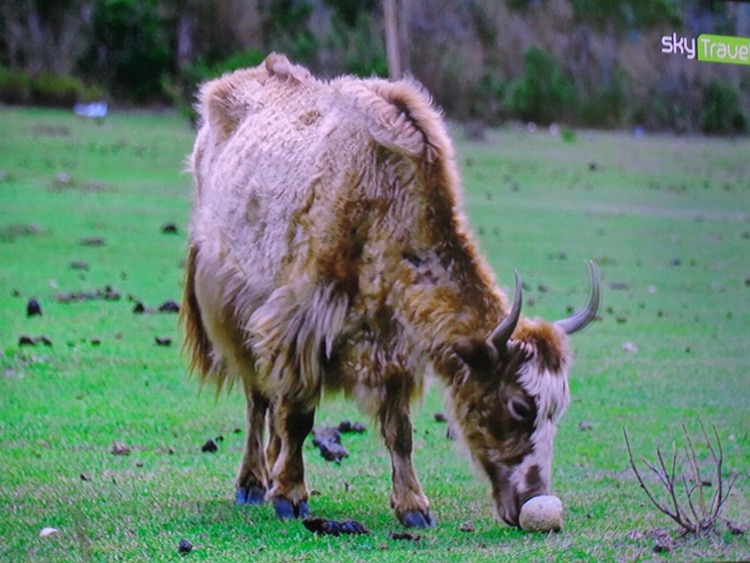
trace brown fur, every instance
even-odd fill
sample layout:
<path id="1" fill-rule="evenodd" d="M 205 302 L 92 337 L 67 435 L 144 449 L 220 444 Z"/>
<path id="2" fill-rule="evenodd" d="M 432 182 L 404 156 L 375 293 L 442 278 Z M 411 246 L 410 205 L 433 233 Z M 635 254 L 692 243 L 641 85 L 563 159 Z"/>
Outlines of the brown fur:
<path id="1" fill-rule="evenodd" d="M 424 372 L 431 368 L 447 387 L 454 418 L 472 454 L 492 482 L 500 515 L 515 524 L 521 496 L 548 490 L 554 425 L 567 404 L 567 337 L 553 325 L 523 318 L 506 349 L 497 350 L 485 340 L 508 314 L 508 302 L 473 242 L 461 209 L 461 190 L 451 143 L 441 116 L 416 82 L 342 77 L 326 83 L 275 53 L 260 66 L 230 74 L 202 86 L 199 106 L 202 122 L 190 163 L 196 186 L 182 318 L 192 368 L 218 387 L 239 379 L 248 398 L 248 429 L 245 455 L 237 477 L 238 503 L 255 488 L 264 491 L 282 517 L 304 514 L 307 498 L 300 450 L 322 390 L 343 390 L 379 420 L 394 466 L 392 504 L 404 525 L 429 524 L 429 505 L 412 466 L 409 403 L 422 392 Z M 262 421 L 268 404 L 270 436 L 265 452 Z M 527 466 L 536 468 L 532 477 L 523 480 Z"/>
<path id="2" fill-rule="evenodd" d="M 195 263 L 197 251 L 196 247 L 191 247 L 188 252 L 185 268 L 184 285 L 184 295 L 179 317 L 180 325 L 185 335 L 183 343 L 183 349 L 188 351 L 190 358 L 190 371 L 197 371 L 201 374 L 209 374 L 211 367 L 211 345 L 202 323 L 200 310 L 195 293 Z"/>

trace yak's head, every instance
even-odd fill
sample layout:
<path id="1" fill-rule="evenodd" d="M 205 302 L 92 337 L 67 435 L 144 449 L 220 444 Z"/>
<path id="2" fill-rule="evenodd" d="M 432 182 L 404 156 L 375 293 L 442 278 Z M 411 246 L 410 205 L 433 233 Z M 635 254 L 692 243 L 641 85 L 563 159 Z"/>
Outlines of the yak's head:
<path id="1" fill-rule="evenodd" d="M 469 368 L 460 370 L 449 391 L 454 409 L 453 419 L 475 461 L 489 477 L 498 514 L 508 524 L 518 527 L 520 509 L 524 502 L 536 496 L 549 494 L 554 439 L 557 423 L 567 407 L 570 398 L 567 377 L 570 356 L 566 336 L 582 329 L 595 318 L 600 302 L 600 292 L 598 274 L 595 264 L 590 261 L 591 295 L 587 307 L 568 318 L 552 323 L 520 317 L 522 298 L 521 283 L 517 272 L 514 304 L 509 314 L 487 338 L 461 339 L 455 346 L 455 353 Z"/>

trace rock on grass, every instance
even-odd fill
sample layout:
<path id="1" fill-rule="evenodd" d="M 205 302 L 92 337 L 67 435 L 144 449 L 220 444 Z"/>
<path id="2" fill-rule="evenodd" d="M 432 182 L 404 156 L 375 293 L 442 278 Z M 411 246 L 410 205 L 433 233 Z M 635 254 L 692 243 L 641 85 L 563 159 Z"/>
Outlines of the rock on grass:
<path id="1" fill-rule="evenodd" d="M 124 442 L 114 441 L 110 449 L 110 452 L 115 455 L 129 455 L 131 451 L 131 447 Z"/>

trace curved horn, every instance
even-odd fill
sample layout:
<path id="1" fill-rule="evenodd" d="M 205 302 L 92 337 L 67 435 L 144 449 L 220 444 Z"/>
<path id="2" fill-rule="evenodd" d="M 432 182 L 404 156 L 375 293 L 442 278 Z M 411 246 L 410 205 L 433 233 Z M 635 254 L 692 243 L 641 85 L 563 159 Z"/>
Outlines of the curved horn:
<path id="1" fill-rule="evenodd" d="M 601 303 L 601 297 L 598 267 L 594 261 L 588 261 L 590 278 L 592 287 L 591 290 L 591 296 L 586 307 L 569 317 L 555 322 L 555 326 L 562 328 L 568 334 L 572 334 L 583 329 L 595 318 Z"/>
<path id="2" fill-rule="evenodd" d="M 516 269 L 514 272 L 516 281 L 514 301 L 510 312 L 506 318 L 497 326 L 488 339 L 498 351 L 504 350 L 507 342 L 514 331 L 519 320 L 523 297 L 522 296 L 522 285 L 519 273 Z"/>

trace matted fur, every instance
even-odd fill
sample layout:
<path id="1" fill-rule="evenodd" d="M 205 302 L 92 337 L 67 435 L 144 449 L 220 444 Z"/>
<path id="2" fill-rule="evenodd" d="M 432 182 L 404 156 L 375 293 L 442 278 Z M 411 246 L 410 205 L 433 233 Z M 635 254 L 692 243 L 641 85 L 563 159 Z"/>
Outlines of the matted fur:
<path id="1" fill-rule="evenodd" d="M 394 458 L 394 505 L 400 518 L 416 510 L 426 516 L 428 503 L 412 470 L 410 445 L 401 453 L 402 433 L 411 433 L 407 405 L 421 391 L 423 373 L 430 368 L 449 387 L 458 423 L 473 454 L 482 463 L 506 463 L 502 447 L 528 451 L 514 444 L 524 436 L 535 466 L 547 440 L 551 452 L 548 422 L 554 425 L 567 404 L 567 336 L 550 324 L 523 319 L 492 375 L 482 375 L 459 358 L 455 344 L 466 337 L 481 343 L 508 314 L 509 305 L 471 237 L 461 205 L 461 189 L 452 146 L 442 117 L 418 82 L 342 77 L 329 81 L 318 80 L 280 55 L 272 54 L 258 67 L 231 73 L 202 86 L 198 107 L 201 123 L 189 165 L 196 184 L 182 318 L 192 369 L 219 387 L 240 379 L 248 396 L 280 400 L 314 409 L 323 390 L 344 390 L 384 424 L 383 434 Z M 291 466 L 282 442 L 269 446 L 269 472 L 276 472 L 271 495 L 306 501 L 305 484 L 283 482 Z M 537 402 L 538 436 L 508 422 L 506 402 L 515 394 Z M 246 481 L 265 487 L 265 470 L 245 464 L 241 469 L 238 488 Z M 496 440 L 492 417 L 514 434 Z M 248 440 L 245 459 L 259 454 Z M 494 398 L 480 409 L 474 404 L 481 398 Z M 544 469 L 545 487 L 550 473 Z"/>

